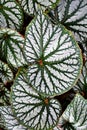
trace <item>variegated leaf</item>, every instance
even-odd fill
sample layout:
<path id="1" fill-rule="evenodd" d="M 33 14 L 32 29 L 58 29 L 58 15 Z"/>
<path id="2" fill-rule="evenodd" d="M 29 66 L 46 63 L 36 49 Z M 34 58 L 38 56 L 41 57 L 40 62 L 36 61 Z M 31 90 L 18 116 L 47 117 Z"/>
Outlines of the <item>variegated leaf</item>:
<path id="1" fill-rule="evenodd" d="M 41 6 L 42 10 L 44 10 L 49 9 L 55 7 L 57 4 L 59 0 L 19 0 L 19 1 L 21 5 L 25 11 L 26 12 L 31 15 L 35 15 L 37 13 L 35 12 L 39 12 L 38 11 Z M 39 8 L 39 6 L 40 6 L 40 7 Z"/>
<path id="2" fill-rule="evenodd" d="M 60 103 L 56 100 L 55 99 L 51 99 L 48 97 L 40 96 L 42 95 L 38 94 L 35 90 L 33 90 L 29 83 L 26 75 L 27 71 L 23 70 L 22 71 L 21 70 L 16 78 L 16 79 L 12 88 L 12 92 L 11 96 L 12 106 L 13 106 L 12 108 L 14 112 L 18 120 L 19 118 L 20 123 L 24 124 L 27 128 L 30 128 L 36 130 L 48 130 L 52 128 L 57 124 L 59 116 L 60 116 L 61 112 L 61 107 Z"/>
<path id="3" fill-rule="evenodd" d="M 87 97 L 87 62 L 86 60 L 85 64 L 82 69 L 82 72 L 78 81 L 74 88 L 73 88 L 75 92 L 78 92 L 82 94 L 86 97 Z"/>
<path id="4" fill-rule="evenodd" d="M 25 64 L 25 59 L 23 55 L 23 51 L 22 50 L 24 42 L 24 38 L 17 32 L 13 30 L 5 28 L 6 29 L 0 29 L 0 57 L 3 61 L 3 58 L 6 62 L 7 60 L 7 63 L 12 65 L 12 66 L 17 68 L 18 67 L 24 64 Z"/>
<path id="5" fill-rule="evenodd" d="M 60 0 L 60 3 L 58 5 L 57 11 L 56 9 L 53 13 L 54 17 L 54 21 L 56 18 L 56 20 L 61 22 L 64 26 L 73 32 L 77 41 L 84 40 L 87 38 L 87 0 Z"/>
<path id="6" fill-rule="evenodd" d="M 3 106 L 5 107 L 0 107 L 1 118 L 2 118 L 4 123 L 7 130 L 28 130 L 28 129 L 20 124 L 19 123 L 13 114 L 12 109 L 11 111 L 11 107 L 7 106 Z"/>
<path id="7" fill-rule="evenodd" d="M 7 64 L 3 62 L 0 60 L 0 78 L 1 78 L 3 83 L 6 84 L 7 82 L 11 82 L 13 79 L 13 73 Z"/>
<path id="8" fill-rule="evenodd" d="M 73 100 L 68 106 L 62 115 L 59 121 L 59 124 L 57 125 L 61 126 L 61 129 L 66 130 L 87 130 L 87 100 L 84 99 L 81 95 L 77 94 Z"/>
<path id="9" fill-rule="evenodd" d="M 26 58 L 29 63 L 30 64 L 35 63 L 29 67 L 28 71 L 28 77 L 32 85 L 38 92 L 49 95 L 59 95 L 67 91 L 72 88 L 74 84 L 75 84 L 80 73 L 80 70 L 82 66 L 82 60 L 80 50 L 77 44 L 71 35 L 63 26 L 59 24 L 54 26 L 50 21 L 48 17 L 39 12 L 38 16 L 32 21 L 27 28 L 25 40 L 24 52 Z"/>
<path id="10" fill-rule="evenodd" d="M 7 0 L 0 0 L 0 27 L 6 27 L 19 30 L 22 28 L 23 20 L 23 13 L 22 9 L 18 3 L 17 4 L 16 0 L 9 0 L 11 1 Z"/>

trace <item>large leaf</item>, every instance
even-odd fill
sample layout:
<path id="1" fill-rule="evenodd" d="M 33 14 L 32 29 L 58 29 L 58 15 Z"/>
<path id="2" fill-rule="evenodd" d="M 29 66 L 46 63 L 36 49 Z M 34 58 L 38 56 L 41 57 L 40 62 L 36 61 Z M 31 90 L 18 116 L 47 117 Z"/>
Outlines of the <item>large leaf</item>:
<path id="1" fill-rule="evenodd" d="M 78 92 L 84 95 L 84 97 L 86 97 L 87 99 L 87 61 L 86 61 L 82 69 L 82 72 L 78 81 L 74 88 L 73 88 L 75 92 Z"/>
<path id="2" fill-rule="evenodd" d="M 61 106 L 59 102 L 57 100 L 49 98 L 50 97 L 44 97 L 39 94 L 34 90 L 33 90 L 29 84 L 26 74 L 28 72 L 23 70 L 22 71 L 21 70 L 16 78 L 16 79 L 12 88 L 12 102 L 13 110 L 18 120 L 19 118 L 20 123 L 24 124 L 27 128 L 31 128 L 35 130 L 48 130 L 55 126 L 57 124 L 59 116 L 60 116 L 61 112 Z"/>
<path id="3" fill-rule="evenodd" d="M 56 20 L 59 21 L 75 34 L 76 39 L 77 41 L 81 39 L 83 40 L 87 38 L 87 0 L 60 0 L 60 2 L 57 9 L 53 12 L 54 16 L 54 21 L 56 17 Z"/>
<path id="4" fill-rule="evenodd" d="M 6 27 L 19 30 L 21 29 L 23 22 L 23 14 L 22 9 L 18 3 L 17 4 L 16 0 L 9 0 L 11 1 L 7 0 L 0 0 L 0 27 Z"/>
<path id="5" fill-rule="evenodd" d="M 76 81 L 80 73 L 80 70 L 82 66 L 82 60 L 80 50 L 77 44 L 71 35 L 63 26 L 59 24 L 54 26 L 50 21 L 48 17 L 39 12 L 39 13 L 37 16 L 27 28 L 25 40 L 25 44 L 24 49 L 25 56 L 27 60 L 31 65 L 28 70 L 28 77 L 33 87 L 39 92 L 49 95 L 59 95 L 67 91 L 72 88 Z"/>
<path id="6" fill-rule="evenodd" d="M 7 60 L 7 63 L 12 65 L 14 67 L 18 67 L 24 64 L 25 64 L 25 60 L 23 54 L 22 49 L 24 42 L 24 38 L 17 32 L 13 30 L 5 28 L 6 29 L 0 29 L 0 57 L 3 61 L 3 58 L 6 62 Z"/>
<path id="7" fill-rule="evenodd" d="M 59 124 L 57 125 L 61 126 L 61 129 L 60 130 L 64 129 L 65 130 L 87 130 L 87 100 L 84 99 L 81 95 L 77 94 L 73 100 L 68 106 L 62 115 L 59 121 Z"/>
<path id="8" fill-rule="evenodd" d="M 55 7 L 57 4 L 59 0 L 19 0 L 20 3 L 23 8 L 24 8 L 25 12 L 26 12 L 31 15 L 35 15 L 36 13 L 37 11 L 38 13 L 39 8 L 41 7 L 43 10 L 49 9 Z M 40 6 L 40 7 L 39 7 L 39 6 Z"/>
<path id="9" fill-rule="evenodd" d="M 29 130 L 20 124 L 19 123 L 15 117 L 12 112 L 11 107 L 7 106 L 3 106 L 5 107 L 0 107 L 1 119 L 3 120 L 4 124 L 7 129 L 8 130 Z"/>
<path id="10" fill-rule="evenodd" d="M 13 79 L 13 74 L 11 70 L 8 65 L 0 60 L 0 78 L 1 78 L 3 83 L 6 84 L 7 82 L 11 82 Z"/>

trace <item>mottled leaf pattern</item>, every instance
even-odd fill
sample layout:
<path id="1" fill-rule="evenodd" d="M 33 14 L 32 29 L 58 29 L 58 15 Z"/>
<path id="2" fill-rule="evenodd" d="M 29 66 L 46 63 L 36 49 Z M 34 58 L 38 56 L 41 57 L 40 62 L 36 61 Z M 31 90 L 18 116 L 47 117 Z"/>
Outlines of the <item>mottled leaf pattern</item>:
<path id="1" fill-rule="evenodd" d="M 87 38 L 87 0 L 60 0 L 60 4 L 59 2 L 57 10 L 53 12 L 54 16 L 54 20 L 55 19 L 59 21 L 67 28 L 73 32 L 77 41 L 84 40 Z"/>
<path id="2" fill-rule="evenodd" d="M 61 126 L 61 129 L 66 130 L 87 130 L 87 100 L 84 99 L 81 95 L 77 94 L 73 100 L 68 106 L 62 115 L 59 121 L 59 125 Z"/>
<path id="3" fill-rule="evenodd" d="M 3 59 L 7 61 L 7 63 L 12 65 L 14 67 L 18 67 L 26 63 L 25 62 L 25 61 L 22 50 L 24 42 L 24 38 L 17 32 L 13 30 L 9 29 L 4 28 L 6 29 L 1 29 L 0 32 L 0 57 L 3 61 Z"/>
<path id="4" fill-rule="evenodd" d="M 12 102 L 13 110 L 15 114 L 15 115 L 20 122 L 24 124 L 27 128 L 31 128 L 35 130 L 48 130 L 55 126 L 57 124 L 59 116 L 60 116 L 61 112 L 61 107 L 60 103 L 56 100 L 55 99 L 51 99 L 48 97 L 46 97 L 42 96 L 32 89 L 30 85 L 29 84 L 26 74 L 27 72 L 23 70 L 21 71 L 20 71 L 16 79 L 12 88 L 12 96 L 11 94 L 12 100 L 11 98 Z"/>
<path id="5" fill-rule="evenodd" d="M 56 6 L 59 0 L 19 0 L 19 1 L 21 5 L 25 11 L 26 12 L 31 15 L 35 15 L 37 13 L 35 12 L 39 12 L 38 11 L 41 6 L 42 10 L 44 10 L 49 9 L 55 7 L 55 4 Z"/>
<path id="6" fill-rule="evenodd" d="M 5 63 L 1 61 L 0 62 L 0 78 L 1 78 L 3 83 L 6 84 L 8 82 L 12 81 L 13 79 L 13 73 L 6 63 Z"/>
<path id="7" fill-rule="evenodd" d="M 5 107 L 0 107 L 0 111 L 1 115 L 2 118 L 4 123 L 7 130 L 28 130 L 28 129 L 20 124 L 19 123 L 13 114 L 12 109 L 11 111 L 11 107 L 7 106 L 3 106 Z"/>
<path id="8" fill-rule="evenodd" d="M 53 24 L 49 21 L 48 17 L 39 12 L 38 16 L 37 16 L 27 28 L 25 40 L 24 52 L 26 58 L 29 63 L 30 64 L 35 63 L 29 67 L 28 71 L 28 77 L 33 87 L 39 92 L 49 95 L 58 95 L 63 93 L 72 88 L 75 83 L 80 73 L 80 71 L 82 64 L 80 50 L 77 44 L 69 32 L 61 25 L 53 26 Z"/>
<path id="9" fill-rule="evenodd" d="M 16 0 L 9 0 L 11 1 L 7 0 L 0 0 L 0 27 L 6 27 L 19 30 L 22 28 L 23 20 L 23 14 L 22 9 L 18 3 L 17 4 Z"/>

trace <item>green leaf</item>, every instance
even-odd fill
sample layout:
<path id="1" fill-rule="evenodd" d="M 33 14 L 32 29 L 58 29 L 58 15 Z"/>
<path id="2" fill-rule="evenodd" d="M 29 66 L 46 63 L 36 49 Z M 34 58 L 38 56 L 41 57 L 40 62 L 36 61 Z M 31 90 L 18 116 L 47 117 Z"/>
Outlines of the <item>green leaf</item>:
<path id="1" fill-rule="evenodd" d="M 7 63 L 12 65 L 12 66 L 16 68 L 22 66 L 24 63 L 25 65 L 25 60 L 23 55 L 23 51 L 22 50 L 24 42 L 24 38 L 17 32 L 14 30 L 9 29 L 5 28 L 6 29 L 0 29 L 0 57 L 3 61 L 3 58 L 6 62 L 7 60 Z"/>
<path id="2" fill-rule="evenodd" d="M 2 118 L 5 126 L 7 130 L 29 130 L 20 124 L 19 123 L 13 114 L 12 109 L 11 111 L 11 107 L 7 106 L 3 106 L 5 107 L 0 107 L 1 118 Z"/>
<path id="3" fill-rule="evenodd" d="M 12 108 L 15 114 L 15 115 L 20 122 L 22 124 L 28 128 L 30 128 L 36 130 L 48 130 L 52 128 L 57 124 L 59 117 L 61 113 L 61 106 L 59 102 L 57 100 L 42 96 L 39 94 L 34 90 L 32 88 L 29 83 L 26 75 L 27 71 L 23 70 L 21 70 L 16 78 L 16 79 L 12 88 L 11 100 L 12 104 Z"/>
<path id="4" fill-rule="evenodd" d="M 73 89 L 74 89 L 74 91 L 78 93 L 78 92 L 84 95 L 84 97 L 87 97 L 87 60 L 83 66 L 82 71 L 82 72 L 79 79 L 77 83 Z"/>
<path id="5" fill-rule="evenodd" d="M 56 9 L 53 13 L 54 17 L 54 20 L 60 21 L 64 26 L 73 32 L 77 41 L 84 40 L 87 38 L 87 0 L 60 0 L 57 10 Z"/>
<path id="6" fill-rule="evenodd" d="M 11 82 L 13 79 L 13 74 L 11 70 L 7 64 L 1 61 L 0 62 L 0 78 L 1 78 L 3 83 L 6 84 L 7 82 Z"/>
<path id="7" fill-rule="evenodd" d="M 23 22 L 23 14 L 22 9 L 18 3 L 17 4 L 16 0 L 9 0 L 11 1 L 7 0 L 0 0 L 0 27 L 6 27 L 19 30 L 21 29 Z"/>
<path id="8" fill-rule="evenodd" d="M 80 71 L 82 67 L 82 59 L 80 50 L 77 44 L 69 32 L 63 26 L 59 24 L 54 26 L 50 21 L 48 17 L 40 12 L 39 13 L 35 19 L 31 22 L 27 28 L 26 33 L 24 49 L 25 56 L 30 65 L 28 71 L 28 77 L 33 87 L 39 92 L 46 95 L 59 95 L 71 89 L 74 85 L 75 84 L 80 73 Z"/>
<path id="9" fill-rule="evenodd" d="M 35 15 L 36 13 L 37 11 L 38 13 L 39 8 L 43 8 L 41 9 L 45 11 L 47 8 L 48 10 L 56 6 L 59 0 L 19 0 L 19 1 L 21 5 L 25 11 L 26 12 L 31 15 Z"/>
<path id="10" fill-rule="evenodd" d="M 59 124 L 57 125 L 61 126 L 61 129 L 68 130 L 87 130 L 87 100 L 84 99 L 81 95 L 77 94 L 70 104 L 68 106 L 62 115 L 59 121 Z"/>

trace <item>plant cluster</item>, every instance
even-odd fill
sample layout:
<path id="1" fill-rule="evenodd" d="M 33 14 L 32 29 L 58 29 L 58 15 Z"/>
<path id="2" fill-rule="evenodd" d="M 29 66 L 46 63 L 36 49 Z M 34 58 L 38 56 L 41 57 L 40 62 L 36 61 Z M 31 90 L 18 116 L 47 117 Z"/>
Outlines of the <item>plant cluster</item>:
<path id="1" fill-rule="evenodd" d="M 85 0 L 0 0 L 0 129 L 3 130 L 87 130 L 87 1 Z"/>

